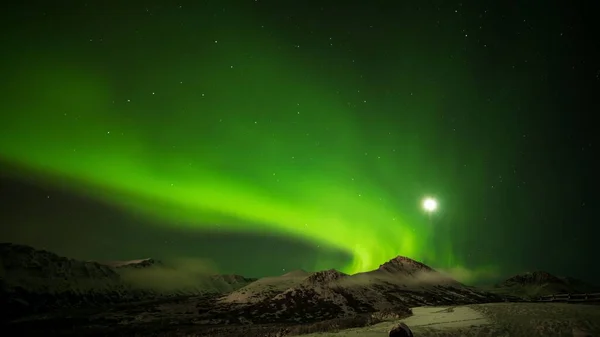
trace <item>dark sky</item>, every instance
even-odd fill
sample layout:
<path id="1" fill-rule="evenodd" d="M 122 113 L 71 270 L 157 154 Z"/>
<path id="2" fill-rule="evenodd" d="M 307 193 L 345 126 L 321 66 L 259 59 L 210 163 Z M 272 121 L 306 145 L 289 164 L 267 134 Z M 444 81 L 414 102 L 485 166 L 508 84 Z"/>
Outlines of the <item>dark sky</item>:
<path id="1" fill-rule="evenodd" d="M 598 144 L 593 136 L 600 107 L 600 58 L 596 11 L 591 2 L 518 1 L 222 1 L 23 1 L 2 10 L 0 130 L 1 181 L 0 186 L 0 241 L 23 243 L 78 259 L 201 258 L 213 261 L 219 271 L 255 276 L 280 274 L 287 270 L 336 268 L 350 273 L 372 269 L 397 255 L 405 255 L 450 272 L 468 283 L 539 269 L 600 282 L 596 260 L 598 229 Z M 435 198 L 439 208 L 428 214 L 420 205 L 425 197 Z"/>

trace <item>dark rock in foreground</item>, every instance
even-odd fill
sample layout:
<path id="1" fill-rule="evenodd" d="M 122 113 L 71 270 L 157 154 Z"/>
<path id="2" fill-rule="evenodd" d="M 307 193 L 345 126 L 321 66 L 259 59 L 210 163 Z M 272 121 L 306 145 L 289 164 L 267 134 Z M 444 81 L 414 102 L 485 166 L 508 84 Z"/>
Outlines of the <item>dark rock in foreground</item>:
<path id="1" fill-rule="evenodd" d="M 389 331 L 388 336 L 391 337 L 413 337 L 413 334 L 411 330 L 407 325 L 403 323 L 399 323 Z"/>

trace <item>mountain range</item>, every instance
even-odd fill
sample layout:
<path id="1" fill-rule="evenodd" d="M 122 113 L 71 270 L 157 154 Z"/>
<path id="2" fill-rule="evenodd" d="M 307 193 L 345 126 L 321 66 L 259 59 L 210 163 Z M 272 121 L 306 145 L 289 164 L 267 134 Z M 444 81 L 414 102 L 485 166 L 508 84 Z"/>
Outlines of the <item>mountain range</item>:
<path id="1" fill-rule="evenodd" d="M 410 315 L 410 307 L 440 305 L 452 306 L 464 304 L 517 301 L 549 293 L 594 291 L 598 289 L 575 279 L 557 277 L 545 272 L 535 272 L 516 275 L 492 287 L 478 288 L 465 285 L 430 267 L 406 257 L 398 256 L 382 264 L 376 270 L 348 275 L 334 269 L 314 272 L 296 270 L 282 275 L 257 279 L 236 275 L 210 275 L 206 270 L 194 269 L 193 263 L 171 265 L 152 259 L 100 262 L 75 260 L 59 256 L 53 253 L 18 244 L 0 243 L 0 300 L 2 321 L 26 321 L 32 317 L 54 319 L 86 309 L 86 324 L 96 321 L 111 325 L 124 325 L 157 324 L 165 321 L 204 326 L 263 324 L 281 323 L 300 324 L 352 317 L 380 317 L 384 315 L 398 317 Z"/>

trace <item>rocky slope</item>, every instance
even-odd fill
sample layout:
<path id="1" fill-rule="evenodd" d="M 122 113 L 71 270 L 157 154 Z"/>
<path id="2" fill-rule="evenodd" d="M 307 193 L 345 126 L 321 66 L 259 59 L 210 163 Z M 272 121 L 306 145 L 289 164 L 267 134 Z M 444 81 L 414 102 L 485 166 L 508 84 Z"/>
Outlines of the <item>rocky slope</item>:
<path id="1" fill-rule="evenodd" d="M 280 276 L 270 277 L 266 277 L 259 279 L 224 296 L 221 300 L 222 303 L 230 303 L 245 304 L 256 303 L 268 300 L 289 288 L 293 287 L 302 283 L 302 282 L 312 274 L 304 271 L 293 271 Z"/>

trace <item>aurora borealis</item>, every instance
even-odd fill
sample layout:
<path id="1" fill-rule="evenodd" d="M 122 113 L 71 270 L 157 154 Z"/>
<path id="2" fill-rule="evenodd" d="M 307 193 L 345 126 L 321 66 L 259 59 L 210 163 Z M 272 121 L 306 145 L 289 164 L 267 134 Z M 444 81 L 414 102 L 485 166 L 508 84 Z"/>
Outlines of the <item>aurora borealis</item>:
<path id="1" fill-rule="evenodd" d="M 4 81 L 0 121 L 0 158 L 11 181 L 29 181 L 81 203 L 102 205 L 113 212 L 137 217 L 137 222 L 97 223 L 93 211 L 76 226 L 114 228 L 87 240 L 63 229 L 60 235 L 32 236 L 32 228 L 44 227 L 44 216 L 31 216 L 2 235 L 88 258 L 105 257 L 125 254 L 190 254 L 212 259 L 223 268 L 263 275 L 289 269 L 337 268 L 350 273 L 368 270 L 399 254 L 445 269 L 464 268 L 477 272 L 509 272 L 525 268 L 552 268 L 551 259 L 559 272 L 569 271 L 567 262 L 579 256 L 575 250 L 540 254 L 544 242 L 562 239 L 560 227 L 571 226 L 568 246 L 585 248 L 585 229 L 565 222 L 588 219 L 585 181 L 572 182 L 576 173 L 591 140 L 569 138 L 571 133 L 556 128 L 583 120 L 559 115 L 573 100 L 586 100 L 585 91 L 572 89 L 561 97 L 552 95 L 565 75 L 552 75 L 560 64 L 570 64 L 570 54 L 555 45 L 569 43 L 564 34 L 572 34 L 557 8 L 549 8 L 545 20 L 528 8 L 507 18 L 507 8 L 450 4 L 354 5 L 343 7 L 294 2 L 283 5 L 266 1 L 186 2 L 149 1 L 142 4 L 109 5 L 94 1 L 76 7 L 22 6 L 4 23 L 13 29 L 2 37 L 8 52 L 2 63 Z M 243 253 L 250 260 L 255 250 L 272 248 L 270 262 L 255 255 L 253 267 L 235 265 L 236 257 L 224 256 L 206 238 L 219 232 L 218 246 L 244 246 Z M 74 206 L 64 201 L 53 204 L 52 216 L 65 222 Z M 424 196 L 434 196 L 440 204 L 430 219 L 420 206 Z M 181 241 L 161 246 L 151 245 L 171 230 Z M 85 241 L 70 250 L 59 237 Z M 302 249 L 274 241 L 297 240 L 305 243 Z M 121 234 L 127 232 L 143 232 L 154 239 Z M 54 200 L 50 192 L 38 202 Z M 20 222 L 12 211 L 11 221 Z"/>

